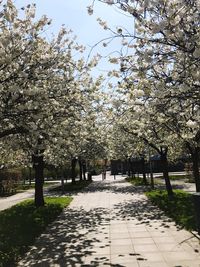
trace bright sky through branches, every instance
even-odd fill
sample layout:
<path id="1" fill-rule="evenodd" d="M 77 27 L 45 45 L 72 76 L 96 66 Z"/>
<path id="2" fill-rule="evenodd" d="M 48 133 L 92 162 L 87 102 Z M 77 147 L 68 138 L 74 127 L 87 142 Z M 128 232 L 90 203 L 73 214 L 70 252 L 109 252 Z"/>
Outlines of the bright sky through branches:
<path id="1" fill-rule="evenodd" d="M 89 0 L 59 0 L 55 1 L 51 0 L 15 0 L 14 2 L 17 7 L 20 8 L 31 3 L 36 3 L 36 14 L 38 18 L 45 14 L 48 17 L 52 19 L 52 26 L 51 24 L 47 33 L 44 33 L 51 39 L 51 33 L 56 33 L 60 28 L 63 24 L 67 27 L 73 30 L 74 33 L 77 37 L 78 42 L 83 45 L 87 47 L 87 55 L 89 52 L 91 47 L 103 39 L 112 35 L 107 31 L 103 30 L 97 21 L 98 16 L 103 19 L 101 20 L 107 21 L 108 25 L 112 28 L 122 25 L 129 25 L 130 30 L 130 26 L 131 20 L 118 11 L 112 7 L 101 3 L 97 1 L 95 4 L 94 13 L 92 16 L 88 16 L 87 7 L 93 2 Z M 93 50 L 92 55 L 98 53 L 102 55 L 102 56 L 106 56 L 112 52 L 120 49 L 120 40 L 115 40 L 109 47 L 105 48 L 103 47 L 102 43 L 97 46 Z M 103 60 L 99 66 L 99 70 L 104 70 L 104 74 L 108 70 L 113 67 L 106 63 L 107 60 Z"/>

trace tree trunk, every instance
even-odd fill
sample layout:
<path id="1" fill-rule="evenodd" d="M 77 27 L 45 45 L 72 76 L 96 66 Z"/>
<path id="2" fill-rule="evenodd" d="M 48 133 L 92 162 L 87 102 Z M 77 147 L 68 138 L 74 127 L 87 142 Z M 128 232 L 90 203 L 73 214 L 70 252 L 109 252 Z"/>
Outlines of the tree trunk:
<path id="1" fill-rule="evenodd" d="M 143 181 L 144 184 L 147 185 L 147 181 L 145 169 L 145 162 L 144 158 L 141 159 L 142 167 Z"/>
<path id="2" fill-rule="evenodd" d="M 72 158 L 71 163 L 71 174 L 72 184 L 75 184 L 76 173 L 75 170 L 77 159 L 76 158 Z"/>
<path id="3" fill-rule="evenodd" d="M 106 179 L 106 175 L 107 163 L 107 159 L 104 159 L 103 171 L 103 175 L 104 179 Z"/>
<path id="4" fill-rule="evenodd" d="M 44 206 L 44 197 L 43 193 L 44 175 L 44 167 L 43 152 L 45 151 L 37 151 L 36 155 L 33 155 L 32 158 L 33 162 L 33 166 L 35 170 L 35 206 L 38 207 Z"/>
<path id="5" fill-rule="evenodd" d="M 164 152 L 162 148 L 161 149 L 161 154 L 160 152 L 161 160 L 162 168 L 163 172 L 163 176 L 165 180 L 166 189 L 169 196 L 173 196 L 173 192 L 171 184 L 169 177 L 168 168 L 167 152 L 167 147 Z"/>
<path id="6" fill-rule="evenodd" d="M 78 164 L 79 162 L 79 176 L 80 174 L 79 178 L 80 176 L 80 181 L 84 180 L 83 179 L 83 168 L 82 161 L 79 157 Z"/>
<path id="7" fill-rule="evenodd" d="M 154 179 L 152 170 L 151 169 L 150 174 L 151 188 L 152 189 L 156 188 L 154 186 Z"/>
<path id="8" fill-rule="evenodd" d="M 87 180 L 90 181 L 92 181 L 92 176 L 91 172 L 88 172 L 87 176 Z"/>
<path id="9" fill-rule="evenodd" d="M 199 148 L 193 148 L 195 149 L 191 149 L 191 155 L 193 166 L 192 164 L 193 171 L 193 175 L 195 180 L 196 188 L 196 192 L 200 192 L 200 180 L 199 165 Z"/>
<path id="10" fill-rule="evenodd" d="M 131 177 L 131 160 L 129 156 L 128 161 L 128 177 Z M 133 173 L 132 174 L 133 176 Z"/>
<path id="11" fill-rule="evenodd" d="M 151 189 L 154 189 L 154 179 L 153 175 L 152 164 L 151 159 L 149 154 L 149 167 L 150 177 Z"/>

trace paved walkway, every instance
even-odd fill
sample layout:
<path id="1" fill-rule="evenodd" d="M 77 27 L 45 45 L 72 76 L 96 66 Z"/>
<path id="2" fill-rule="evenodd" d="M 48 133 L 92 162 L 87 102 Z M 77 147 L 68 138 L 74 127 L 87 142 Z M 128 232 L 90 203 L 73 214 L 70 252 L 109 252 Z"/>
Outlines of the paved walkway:
<path id="1" fill-rule="evenodd" d="M 18 266 L 29 267 L 35 266 L 42 267 L 104 266 L 125 267 L 200 267 L 200 251 L 199 240 L 187 231 L 177 228 L 174 223 L 148 201 L 140 188 L 135 188 L 117 176 L 117 180 L 107 176 L 107 180 L 101 181 L 99 176 L 86 190 L 74 196 L 74 199 L 71 204 L 62 214 L 47 230 L 37 241 Z"/>
<path id="2" fill-rule="evenodd" d="M 0 199 L 0 211 L 11 207 L 11 206 L 15 205 L 20 202 L 29 198 L 33 198 L 34 196 L 34 189 L 30 189 L 26 191 L 21 193 L 18 193 L 12 196 L 1 198 Z"/>
<path id="3" fill-rule="evenodd" d="M 24 192 L 18 193 L 14 195 L 6 197 L 0 198 L 0 211 L 7 209 L 25 200 L 30 198 L 34 198 L 35 190 L 36 189 L 29 189 Z M 59 180 L 57 184 L 50 185 L 52 184 L 50 182 L 48 186 L 49 187 L 44 187 L 44 195 L 48 195 L 50 193 L 48 192 L 49 188 L 51 188 L 55 187 L 59 185 Z"/>

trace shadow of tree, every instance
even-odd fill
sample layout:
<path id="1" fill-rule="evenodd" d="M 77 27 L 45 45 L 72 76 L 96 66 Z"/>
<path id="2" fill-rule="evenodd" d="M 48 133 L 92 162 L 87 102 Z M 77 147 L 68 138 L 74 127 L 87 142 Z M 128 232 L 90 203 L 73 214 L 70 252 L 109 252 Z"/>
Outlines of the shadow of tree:
<path id="1" fill-rule="evenodd" d="M 143 195 L 145 191 L 150 190 L 150 186 L 141 186 L 125 185 L 127 184 L 125 180 L 121 180 L 120 182 L 112 183 L 109 188 L 112 192 L 116 194 L 120 193 L 121 194 L 125 194 L 134 195 L 133 199 L 124 201 L 126 202 L 121 202 L 115 205 L 113 209 L 115 212 L 115 216 L 114 213 L 112 219 L 117 220 L 121 220 L 122 218 L 127 220 L 138 220 L 137 225 L 145 224 L 145 226 L 158 228 L 159 227 L 166 228 L 170 228 L 170 222 L 173 222 L 173 220 L 165 215 L 165 213 L 161 210 Z M 180 189 L 184 188 L 184 185 L 173 185 L 173 189 Z M 156 188 L 166 190 L 165 185 L 160 185 Z M 176 225 L 177 231 L 182 229 L 183 227 Z M 126 186 L 115 186 L 118 184 L 124 185 Z M 137 194 L 139 198 L 135 197 Z"/>
<path id="2" fill-rule="evenodd" d="M 23 260 L 21 260 L 18 266 L 35 266 L 39 267 L 60 266 L 84 266 L 84 258 L 95 253 L 95 248 L 100 246 L 104 247 L 109 246 L 108 234 L 109 234 L 105 226 L 109 223 L 109 215 L 107 210 L 99 208 L 91 210 L 88 212 L 83 209 L 71 209 L 69 208 L 60 216 L 56 222 L 49 226 L 45 233 L 38 238 L 34 245 Z M 109 257 L 103 260 L 109 262 Z M 97 237 L 101 234 L 101 240 Z M 97 262 L 102 259 L 97 258 Z M 102 245 L 102 238 L 104 242 Z"/>
<path id="3" fill-rule="evenodd" d="M 169 222 L 172 222 L 172 220 L 166 216 L 165 215 L 160 209 L 155 206 L 148 200 L 144 198 L 137 201 L 131 200 L 117 204 L 114 206 L 115 212 L 115 216 L 114 213 L 112 219 L 117 220 L 117 219 L 121 220 L 122 218 L 128 221 L 129 220 L 135 220 L 139 221 L 135 223 L 136 227 L 138 225 L 146 224 L 144 225 L 147 226 L 151 227 L 155 226 L 156 228 L 160 226 L 167 228 L 169 228 Z"/>
<path id="4" fill-rule="evenodd" d="M 149 186 L 143 187 L 145 186 L 137 186 L 137 187 L 127 183 L 125 179 L 117 181 L 118 180 L 110 181 L 96 181 L 89 185 L 84 191 L 85 193 L 104 192 L 110 192 L 116 194 L 121 193 L 125 194 L 129 194 L 144 193 L 144 191 L 146 191 L 150 189 L 150 187 Z"/>

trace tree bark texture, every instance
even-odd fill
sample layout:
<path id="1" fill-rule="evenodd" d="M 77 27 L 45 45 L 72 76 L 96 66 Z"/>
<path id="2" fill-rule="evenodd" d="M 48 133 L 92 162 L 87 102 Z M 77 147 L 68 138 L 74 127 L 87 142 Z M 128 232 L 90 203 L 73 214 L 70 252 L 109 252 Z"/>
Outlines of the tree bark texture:
<path id="1" fill-rule="evenodd" d="M 196 188 L 196 192 L 200 192 L 200 179 L 199 164 L 199 148 L 195 148 L 191 150 L 191 155 L 192 161 L 193 165 L 192 163 L 193 175 L 195 180 Z"/>
<path id="2" fill-rule="evenodd" d="M 165 182 L 167 192 L 169 196 L 173 196 L 173 191 L 170 180 L 168 170 L 168 165 L 167 154 L 167 150 L 166 148 L 164 152 L 162 148 L 161 149 L 160 155 L 161 157 L 161 161 L 163 173 L 163 175 Z"/>
<path id="3" fill-rule="evenodd" d="M 145 160 L 143 157 L 141 160 L 142 167 L 143 181 L 144 184 L 147 185 L 146 170 L 145 169 Z"/>
<path id="4" fill-rule="evenodd" d="M 72 184 L 75 184 L 76 173 L 75 169 L 76 167 L 77 159 L 76 158 L 72 158 L 71 163 L 71 174 Z"/>
<path id="5" fill-rule="evenodd" d="M 131 159 L 129 156 L 127 164 L 128 166 L 128 177 L 131 177 L 131 166 L 132 168 L 131 163 Z M 133 171 L 132 174 L 133 176 Z"/>
<path id="6" fill-rule="evenodd" d="M 43 187 L 44 183 L 44 164 L 43 153 L 39 154 L 38 152 L 37 154 L 32 156 L 33 163 L 33 167 L 35 170 L 35 206 L 38 207 L 44 206 L 45 202 L 44 201 Z"/>
<path id="7" fill-rule="evenodd" d="M 79 157 L 78 164 L 79 162 L 79 173 L 80 181 L 84 180 L 83 179 L 83 166 L 82 161 Z"/>

